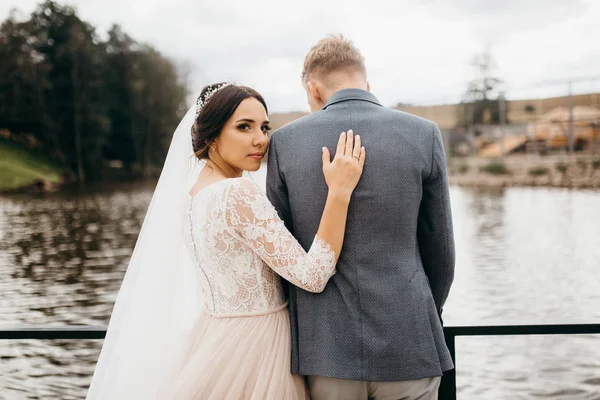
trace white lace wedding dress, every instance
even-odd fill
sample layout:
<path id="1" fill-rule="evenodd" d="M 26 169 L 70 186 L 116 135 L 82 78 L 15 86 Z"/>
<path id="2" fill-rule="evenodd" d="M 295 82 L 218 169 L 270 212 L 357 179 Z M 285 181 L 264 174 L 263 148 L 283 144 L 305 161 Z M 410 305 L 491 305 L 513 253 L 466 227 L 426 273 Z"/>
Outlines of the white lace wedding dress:
<path id="1" fill-rule="evenodd" d="M 206 307 L 205 311 L 199 316 L 188 342 L 184 363 L 174 378 L 168 399 L 302 399 L 309 398 L 302 378 L 290 374 L 290 327 L 280 277 L 306 290 L 317 292 L 322 291 L 328 280 L 335 272 L 335 256 L 330 246 L 316 236 L 308 254 L 287 230 L 271 204 L 255 183 L 246 178 L 225 179 L 206 187 L 189 199 L 189 216 L 186 236 L 187 245 L 197 265 Z"/>

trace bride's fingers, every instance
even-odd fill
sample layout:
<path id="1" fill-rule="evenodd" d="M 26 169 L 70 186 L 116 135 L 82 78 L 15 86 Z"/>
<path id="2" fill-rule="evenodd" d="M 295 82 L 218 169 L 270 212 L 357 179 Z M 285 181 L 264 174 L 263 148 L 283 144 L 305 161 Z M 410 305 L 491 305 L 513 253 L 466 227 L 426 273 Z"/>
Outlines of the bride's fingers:
<path id="1" fill-rule="evenodd" d="M 361 147 L 360 150 L 359 159 L 359 163 L 361 170 L 363 169 L 365 161 L 366 155 L 366 151 L 364 147 Z"/>
<path id="2" fill-rule="evenodd" d="M 351 157 L 353 153 L 352 154 L 354 143 L 354 139 L 353 132 L 352 130 L 348 130 L 346 140 L 346 146 L 345 150 L 344 155 Z"/>
<path id="3" fill-rule="evenodd" d="M 324 167 L 328 166 L 331 162 L 330 153 L 327 147 L 323 147 L 322 151 L 322 155 L 323 167 Z"/>
<path id="4" fill-rule="evenodd" d="M 361 144 L 361 140 L 360 135 L 356 135 L 355 138 L 354 142 L 354 146 L 352 155 L 355 159 L 359 160 L 362 145 Z"/>
<path id="5" fill-rule="evenodd" d="M 342 132 L 338 141 L 338 143 L 335 156 L 336 157 L 344 155 L 344 151 L 346 143 L 346 132 Z"/>

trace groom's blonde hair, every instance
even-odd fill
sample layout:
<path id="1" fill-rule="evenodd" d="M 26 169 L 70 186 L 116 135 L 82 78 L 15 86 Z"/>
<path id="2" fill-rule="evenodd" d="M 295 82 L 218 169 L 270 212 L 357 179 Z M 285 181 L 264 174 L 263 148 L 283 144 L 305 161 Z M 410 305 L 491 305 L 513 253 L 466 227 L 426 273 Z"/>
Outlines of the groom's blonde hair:
<path id="1" fill-rule="evenodd" d="M 348 70 L 348 72 L 361 73 L 366 80 L 366 70 L 364 57 L 351 41 L 340 34 L 330 35 L 322 39 L 315 45 L 311 48 L 305 57 L 303 69 L 301 77 L 303 84 L 316 77 L 322 79 L 332 72 L 337 72 L 343 70 Z"/>

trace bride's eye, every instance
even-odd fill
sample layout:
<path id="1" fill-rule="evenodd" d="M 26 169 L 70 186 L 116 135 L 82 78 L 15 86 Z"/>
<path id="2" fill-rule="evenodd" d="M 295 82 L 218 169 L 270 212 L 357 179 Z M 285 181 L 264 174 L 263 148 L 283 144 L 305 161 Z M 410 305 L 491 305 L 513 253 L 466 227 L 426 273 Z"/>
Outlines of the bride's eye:
<path id="1" fill-rule="evenodd" d="M 261 130 L 264 132 L 262 133 L 268 134 L 272 129 L 269 125 L 265 125 L 261 127 Z"/>
<path id="2" fill-rule="evenodd" d="M 243 130 L 241 131 L 246 131 L 251 130 L 251 128 L 249 124 L 245 123 L 243 124 L 238 125 L 238 129 Z"/>

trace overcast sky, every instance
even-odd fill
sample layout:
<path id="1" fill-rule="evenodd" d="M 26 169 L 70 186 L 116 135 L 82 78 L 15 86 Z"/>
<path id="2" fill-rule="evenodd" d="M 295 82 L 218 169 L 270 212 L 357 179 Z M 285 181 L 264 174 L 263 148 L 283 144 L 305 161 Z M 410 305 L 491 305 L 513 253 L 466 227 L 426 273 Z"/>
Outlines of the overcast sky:
<path id="1" fill-rule="evenodd" d="M 566 85 L 534 85 L 539 82 L 574 77 L 600 76 L 600 0 L 361 0 L 305 0 L 298 2 L 279 0 L 70 0 L 64 2 L 76 7 L 81 18 L 95 25 L 103 38 L 111 23 L 119 23 L 134 39 L 152 44 L 167 56 L 190 65 L 192 87 L 196 93 L 207 83 L 228 80 L 254 87 L 264 95 L 273 111 L 308 110 L 299 78 L 304 55 L 318 39 L 329 33 L 341 33 L 353 40 L 365 56 L 372 90 L 386 106 L 399 103 L 432 104 L 453 102 L 459 99 L 473 73 L 469 63 L 474 55 L 489 46 L 497 63 L 497 75 L 506 81 L 507 97 L 512 98 L 566 94 Z M 14 6 L 29 15 L 38 0 L 0 0 L 0 17 L 6 18 Z M 600 91 L 600 79 L 574 84 L 574 92 Z"/>

